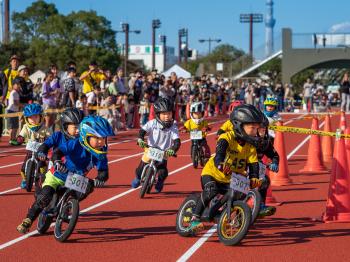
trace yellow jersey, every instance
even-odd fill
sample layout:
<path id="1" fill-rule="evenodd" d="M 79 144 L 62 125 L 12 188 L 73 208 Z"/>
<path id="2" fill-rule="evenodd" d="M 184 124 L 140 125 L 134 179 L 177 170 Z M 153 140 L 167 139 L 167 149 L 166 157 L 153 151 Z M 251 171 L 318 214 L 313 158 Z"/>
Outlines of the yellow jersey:
<path id="1" fill-rule="evenodd" d="M 238 143 L 235 138 L 234 132 L 228 132 L 220 135 L 219 140 L 223 139 L 227 141 L 229 145 L 226 151 L 226 156 L 224 161 L 224 165 L 229 165 L 232 172 L 239 174 L 246 175 L 247 164 L 257 163 L 258 161 L 257 153 L 255 147 L 247 143 L 246 142 L 243 146 Z M 216 167 L 214 161 L 215 155 L 208 160 L 201 173 L 202 176 L 206 175 L 210 175 L 216 180 L 221 183 L 229 183 L 231 178 L 231 174 L 227 175 L 227 176 Z"/>
<path id="2" fill-rule="evenodd" d="M 105 75 L 99 72 L 93 72 L 85 78 L 83 80 L 83 93 L 85 94 L 90 92 L 94 90 L 94 88 L 91 82 L 91 77 L 99 86 L 101 81 L 106 79 Z M 82 73 L 82 75 L 87 74 L 88 74 L 88 71 L 86 71 Z"/>
<path id="3" fill-rule="evenodd" d="M 233 131 L 234 126 L 233 125 L 231 121 L 229 120 L 228 120 L 224 122 L 225 123 L 221 125 L 220 129 L 224 131 L 225 133 L 228 132 Z"/>
<path id="4" fill-rule="evenodd" d="M 209 126 L 208 122 L 207 120 L 203 120 L 200 124 L 196 124 L 193 119 L 189 119 L 184 123 L 184 127 L 185 127 L 187 131 L 196 130 L 202 130 L 204 128 L 208 128 Z M 207 133 L 206 132 L 202 132 L 202 136 L 204 139 L 207 135 Z"/>
<path id="5" fill-rule="evenodd" d="M 12 80 L 18 75 L 18 71 L 16 70 L 14 70 L 12 69 L 9 75 L 10 68 L 9 70 L 9 68 L 5 70 L 4 69 L 4 73 L 8 81 L 8 87 L 6 97 L 6 99 L 9 99 L 10 93 L 12 90 Z"/>

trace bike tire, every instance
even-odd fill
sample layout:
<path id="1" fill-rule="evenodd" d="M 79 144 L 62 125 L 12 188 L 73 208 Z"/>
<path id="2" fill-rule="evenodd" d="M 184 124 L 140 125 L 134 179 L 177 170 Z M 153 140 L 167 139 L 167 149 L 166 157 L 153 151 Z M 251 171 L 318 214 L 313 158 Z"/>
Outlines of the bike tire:
<path id="1" fill-rule="evenodd" d="M 37 230 L 39 233 L 40 234 L 45 234 L 50 227 L 51 224 L 53 220 L 53 218 L 52 216 L 44 215 L 42 212 L 39 216 L 37 224 Z"/>
<path id="2" fill-rule="evenodd" d="M 207 161 L 206 160 L 205 156 L 204 155 L 203 148 L 200 149 L 200 154 L 199 158 L 201 167 L 204 167 Z"/>
<path id="3" fill-rule="evenodd" d="M 196 170 L 198 167 L 198 157 L 197 153 L 196 146 L 192 146 L 191 151 L 191 156 L 193 164 L 193 166 Z"/>
<path id="4" fill-rule="evenodd" d="M 26 183 L 26 190 L 27 192 L 31 192 L 33 185 L 34 180 L 35 166 L 36 165 L 35 162 L 29 159 L 27 162 L 25 171 Z"/>
<path id="5" fill-rule="evenodd" d="M 75 227 L 78 220 L 79 212 L 79 203 L 77 199 L 71 198 L 64 203 L 62 208 L 60 212 L 57 217 L 55 225 L 54 234 L 56 240 L 60 242 L 63 242 L 67 240 L 74 230 Z M 67 230 L 62 231 L 62 225 L 64 218 L 64 213 L 67 208 L 69 208 L 69 206 L 70 206 L 72 210 L 69 221 Z"/>
<path id="6" fill-rule="evenodd" d="M 251 210 L 251 225 L 254 224 L 258 216 L 260 211 L 260 207 L 262 199 L 261 195 L 257 189 L 252 189 L 254 190 L 250 190 L 244 200 L 247 204 L 247 202 L 250 197 L 253 198 L 253 206 L 251 206 L 248 204 L 248 206 Z"/>
<path id="7" fill-rule="evenodd" d="M 150 186 L 151 179 L 153 171 L 151 168 L 148 168 L 146 171 L 146 175 L 145 173 L 144 177 L 141 187 L 139 195 L 142 199 L 148 190 Z"/>
<path id="8" fill-rule="evenodd" d="M 185 199 L 181 205 L 177 213 L 176 222 L 176 230 L 179 235 L 184 237 L 188 237 L 193 235 L 193 232 L 187 230 L 186 231 L 187 227 L 183 225 L 183 222 L 187 222 L 189 223 L 192 217 L 192 214 L 198 200 L 200 196 L 200 194 L 192 194 Z M 186 221 L 183 220 L 185 219 Z"/>
<path id="9" fill-rule="evenodd" d="M 232 223 L 228 223 L 227 218 L 227 213 L 225 208 L 220 216 L 217 231 L 220 242 L 227 246 L 231 246 L 239 244 L 242 240 L 247 234 L 249 229 L 251 218 L 251 211 L 249 207 L 245 202 L 241 201 L 234 201 L 232 205 L 232 209 L 231 214 L 235 211 L 239 211 L 240 217 L 237 216 L 236 220 L 234 220 L 233 224 L 237 224 L 239 227 L 238 231 L 232 236 L 228 236 L 227 231 L 227 226 L 232 228 L 233 227 Z"/>

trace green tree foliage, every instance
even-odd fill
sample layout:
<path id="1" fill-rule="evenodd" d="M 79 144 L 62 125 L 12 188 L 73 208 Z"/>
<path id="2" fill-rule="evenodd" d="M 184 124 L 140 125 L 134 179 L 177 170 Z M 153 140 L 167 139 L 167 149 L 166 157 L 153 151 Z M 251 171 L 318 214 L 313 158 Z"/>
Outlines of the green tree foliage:
<path id="1" fill-rule="evenodd" d="M 13 29 L 11 42 L 8 46 L 2 45 L 0 48 L 1 53 L 6 55 L 6 59 L 0 61 L 0 65 L 4 66 L 9 62 L 5 60 L 12 54 L 17 53 L 22 59 L 23 63 L 34 69 L 46 69 L 50 64 L 55 63 L 62 69 L 66 68 L 66 63 L 71 60 L 75 61 L 80 72 L 86 69 L 90 61 L 96 60 L 101 67 L 114 70 L 120 65 L 120 58 L 117 54 L 117 50 L 115 38 L 115 31 L 112 30 L 110 22 L 105 17 L 97 15 L 96 11 L 83 11 L 73 12 L 67 15 L 63 15 L 59 13 L 54 4 L 49 4 L 44 1 L 40 0 L 35 2 L 23 12 L 14 12 L 12 16 Z"/>

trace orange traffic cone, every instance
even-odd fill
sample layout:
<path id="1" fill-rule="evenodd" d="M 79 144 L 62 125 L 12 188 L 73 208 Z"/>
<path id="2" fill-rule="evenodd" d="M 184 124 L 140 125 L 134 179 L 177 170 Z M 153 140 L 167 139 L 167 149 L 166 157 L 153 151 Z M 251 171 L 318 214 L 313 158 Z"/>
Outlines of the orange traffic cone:
<path id="1" fill-rule="evenodd" d="M 350 139 L 345 139 L 345 144 L 347 159 L 349 165 L 350 163 Z M 345 131 L 345 135 L 350 135 L 350 128 L 346 128 Z"/>
<path id="2" fill-rule="evenodd" d="M 155 105 L 151 104 L 149 116 L 149 120 L 151 120 L 155 119 L 155 115 L 154 106 Z"/>
<path id="3" fill-rule="evenodd" d="M 308 154 L 306 166 L 301 170 L 300 169 L 300 173 L 320 173 L 327 172 L 327 170 L 323 163 L 323 160 L 321 150 L 320 137 L 317 135 L 311 135 L 308 151 Z M 312 126 L 311 129 L 316 130 L 318 130 L 318 118 L 314 117 L 312 122 Z"/>
<path id="4" fill-rule="evenodd" d="M 187 103 L 186 108 L 186 116 L 187 120 L 191 118 L 190 115 L 190 103 Z"/>
<path id="5" fill-rule="evenodd" d="M 331 136 L 322 136 L 321 144 L 322 148 L 322 155 L 324 163 L 329 164 L 331 164 L 332 160 L 333 152 L 333 140 Z M 330 117 L 328 113 L 325 118 L 325 122 L 324 129 L 325 132 L 331 132 L 331 126 Z"/>
<path id="6" fill-rule="evenodd" d="M 326 211 L 323 215 L 323 221 L 327 223 L 330 222 L 350 222 L 350 182 L 348 164 L 346 155 L 345 151 L 345 142 L 343 138 L 337 138 L 335 144 L 332 166 L 331 176 L 330 181 L 329 187 L 328 198 L 326 206 Z"/>
<path id="7" fill-rule="evenodd" d="M 133 124 L 133 128 L 140 128 L 140 119 L 139 110 L 139 106 L 135 105 L 134 110 Z"/>
<path id="8" fill-rule="evenodd" d="M 287 160 L 285 147 L 284 136 L 282 132 L 276 131 L 275 134 L 274 148 L 275 148 L 279 155 L 280 159 L 279 165 L 279 169 L 278 173 L 271 172 L 272 176 L 271 184 L 275 186 L 279 186 L 288 185 L 292 184 L 292 180 L 289 178 L 289 174 Z M 281 122 L 282 121 L 278 121 L 276 126 L 280 126 L 284 124 Z"/>
<path id="9" fill-rule="evenodd" d="M 341 111 L 340 124 L 339 128 L 340 128 L 342 132 L 344 132 L 347 126 L 345 112 L 343 111 Z"/>

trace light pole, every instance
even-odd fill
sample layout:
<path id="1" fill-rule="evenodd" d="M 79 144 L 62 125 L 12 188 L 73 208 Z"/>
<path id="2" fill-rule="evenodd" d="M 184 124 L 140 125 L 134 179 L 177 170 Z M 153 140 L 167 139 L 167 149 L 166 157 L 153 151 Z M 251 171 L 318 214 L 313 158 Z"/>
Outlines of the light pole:
<path id="1" fill-rule="evenodd" d="M 159 38 L 160 36 L 160 41 L 163 45 L 163 71 L 165 71 L 166 67 L 166 57 L 167 53 L 166 44 L 167 37 L 164 35 L 160 35 Z"/>
<path id="2" fill-rule="evenodd" d="M 209 55 L 211 52 L 211 43 L 214 42 L 218 43 L 221 42 L 221 39 L 213 39 L 209 37 L 208 39 L 199 39 L 200 44 L 201 43 L 208 42 L 209 44 Z"/>
<path id="3" fill-rule="evenodd" d="M 125 33 L 125 48 L 124 53 L 125 51 L 124 62 L 124 77 L 127 77 L 127 64 L 129 52 L 129 33 L 134 33 L 139 34 L 142 32 L 139 30 L 130 30 L 130 27 L 128 23 L 123 23 L 121 24 L 122 30 L 120 31 L 116 31 L 118 32 L 116 33 L 121 32 Z"/>
<path id="4" fill-rule="evenodd" d="M 262 23 L 263 21 L 263 15 L 261 14 L 250 13 L 248 14 L 240 14 L 240 22 L 243 23 L 249 23 L 250 25 L 250 34 L 249 32 L 250 37 L 249 44 L 249 53 L 252 58 L 253 56 L 253 23 Z"/>
<path id="5" fill-rule="evenodd" d="M 178 64 L 180 64 L 182 59 L 181 58 L 181 49 L 182 41 L 182 37 L 187 37 L 186 40 L 186 45 L 185 50 L 186 54 L 183 55 L 187 55 L 187 50 L 188 38 L 188 30 L 184 28 L 181 29 L 179 29 L 178 34 L 178 46 L 179 44 L 178 49 L 179 56 L 178 59 Z M 187 63 L 187 59 L 185 56 L 185 63 Z"/>
<path id="6" fill-rule="evenodd" d="M 155 38 L 156 30 L 158 28 L 160 28 L 161 23 L 159 19 L 154 19 L 156 20 L 152 20 L 152 70 L 156 69 L 155 68 L 155 40 L 156 42 Z"/>

